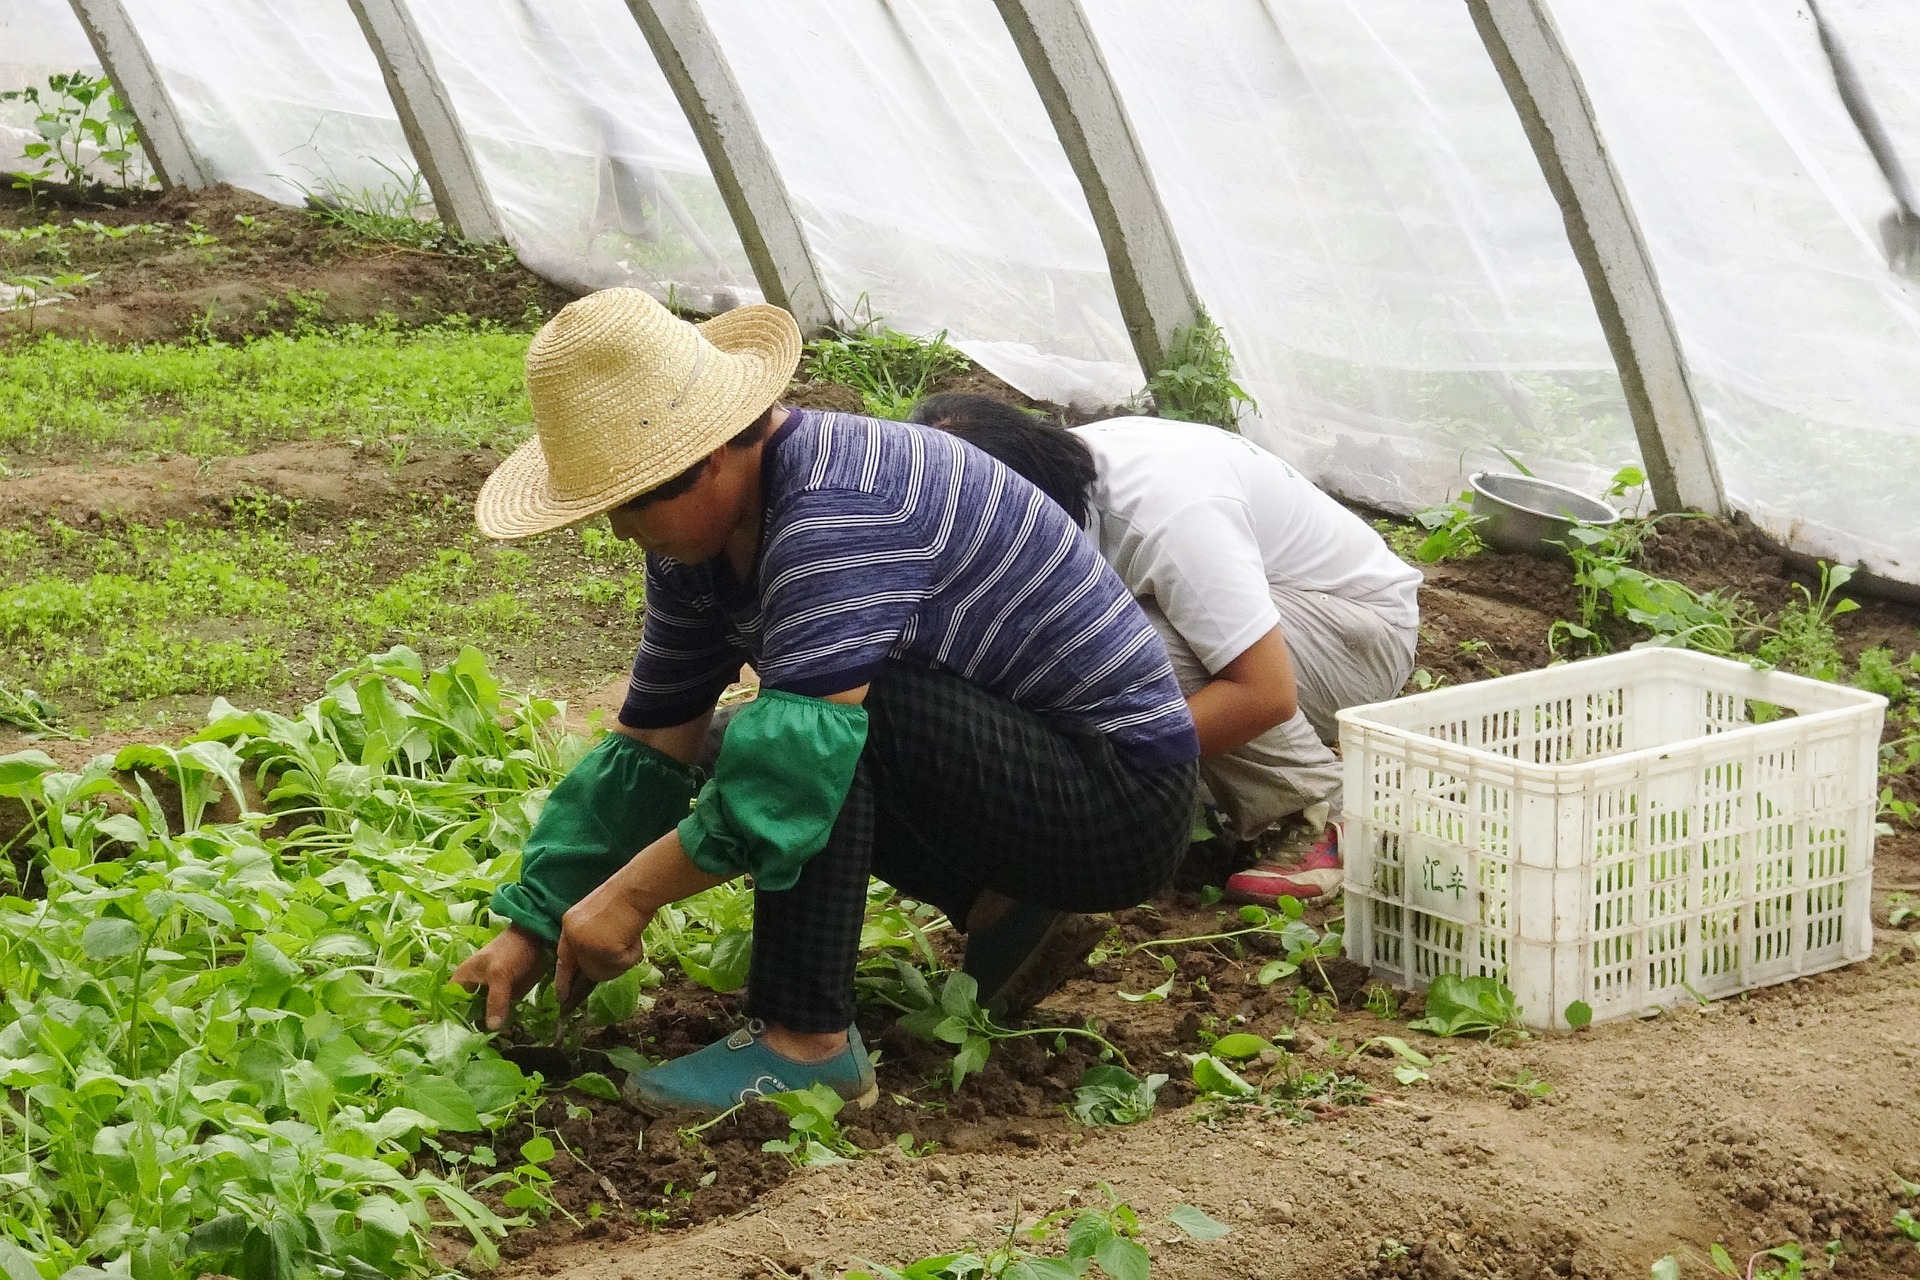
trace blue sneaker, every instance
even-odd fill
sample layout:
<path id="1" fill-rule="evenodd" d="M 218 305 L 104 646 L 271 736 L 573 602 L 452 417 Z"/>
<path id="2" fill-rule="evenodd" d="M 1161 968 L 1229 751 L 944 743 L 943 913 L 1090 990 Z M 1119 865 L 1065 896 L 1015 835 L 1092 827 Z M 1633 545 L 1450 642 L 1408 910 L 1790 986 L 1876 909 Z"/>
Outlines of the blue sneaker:
<path id="1" fill-rule="evenodd" d="M 842 1053 L 816 1063 L 795 1062 L 760 1042 L 765 1025 L 756 1018 L 713 1045 L 628 1077 L 624 1091 L 629 1100 L 650 1114 L 696 1113 L 712 1117 L 742 1102 L 823 1083 L 862 1109 L 872 1105 L 879 1096 L 874 1071 L 857 1028 L 849 1028 L 849 1047 Z"/>

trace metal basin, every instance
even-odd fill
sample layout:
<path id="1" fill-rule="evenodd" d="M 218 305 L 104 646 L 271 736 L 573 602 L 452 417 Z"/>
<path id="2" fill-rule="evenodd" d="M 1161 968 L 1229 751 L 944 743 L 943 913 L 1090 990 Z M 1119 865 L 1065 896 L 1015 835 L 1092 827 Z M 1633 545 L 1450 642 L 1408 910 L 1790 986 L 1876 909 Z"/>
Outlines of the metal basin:
<path id="1" fill-rule="evenodd" d="M 1546 556 L 1565 555 L 1568 532 L 1579 522 L 1600 526 L 1612 525 L 1620 518 L 1617 511 L 1605 503 L 1561 485 L 1529 477 L 1497 473 L 1477 473 L 1468 477 L 1473 494 L 1471 507 L 1481 539 L 1497 550 Z"/>

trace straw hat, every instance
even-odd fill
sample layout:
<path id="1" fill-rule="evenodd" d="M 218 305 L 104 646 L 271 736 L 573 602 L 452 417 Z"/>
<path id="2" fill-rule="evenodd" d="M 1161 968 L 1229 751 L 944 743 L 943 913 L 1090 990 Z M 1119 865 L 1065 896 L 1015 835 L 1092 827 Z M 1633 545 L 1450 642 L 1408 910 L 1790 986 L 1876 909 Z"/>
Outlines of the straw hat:
<path id="1" fill-rule="evenodd" d="M 697 325 L 678 319 L 642 289 L 619 288 L 600 291 L 570 303 L 540 329 L 526 355 L 526 377 L 537 436 L 510 455 L 488 478 L 475 504 L 476 521 L 488 538 L 515 539 L 560 528 L 597 515 L 670 480 L 724 444 L 779 398 L 797 369 L 802 346 L 798 325 L 785 310 L 765 304 L 744 306 Z"/>

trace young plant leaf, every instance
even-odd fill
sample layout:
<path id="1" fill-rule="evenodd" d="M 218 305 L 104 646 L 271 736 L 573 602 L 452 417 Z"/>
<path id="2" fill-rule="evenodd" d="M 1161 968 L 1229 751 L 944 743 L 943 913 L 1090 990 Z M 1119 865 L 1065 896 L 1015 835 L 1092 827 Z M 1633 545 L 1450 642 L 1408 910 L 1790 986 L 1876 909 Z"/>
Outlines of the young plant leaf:
<path id="1" fill-rule="evenodd" d="M 1265 1050 L 1271 1047 L 1270 1042 L 1249 1033 L 1241 1032 L 1221 1037 L 1211 1046 L 1211 1052 L 1218 1057 L 1233 1060 L 1243 1060 L 1256 1057 Z"/>
<path id="2" fill-rule="evenodd" d="M 1203 1092 L 1231 1099 L 1243 1099 L 1257 1097 L 1258 1091 L 1232 1069 L 1215 1057 L 1203 1054 L 1195 1058 L 1192 1065 L 1192 1076 L 1195 1084 Z"/>
<path id="3" fill-rule="evenodd" d="M 567 1087 L 607 1101 L 618 1101 L 621 1096 L 619 1088 L 603 1073 L 595 1072 L 586 1072 L 570 1080 Z"/>
<path id="4" fill-rule="evenodd" d="M 1519 1012 L 1512 991 L 1491 977 L 1442 974 L 1433 979 L 1427 993 L 1426 1016 L 1409 1023 L 1410 1028 L 1444 1037 L 1481 1033 L 1491 1034 L 1518 1025 Z"/>
<path id="5" fill-rule="evenodd" d="M 1156 987 L 1144 992 L 1134 993 L 1119 990 L 1115 993 L 1124 1001 L 1140 1003 L 1161 1001 L 1166 999 L 1173 989 L 1175 978 L 1170 975 L 1166 980 Z"/>
<path id="6" fill-rule="evenodd" d="M 1183 1231 L 1193 1241 L 1205 1243 L 1222 1238 L 1231 1233 L 1232 1227 L 1218 1221 L 1196 1207 L 1181 1203 L 1168 1213 L 1168 1221 Z"/>

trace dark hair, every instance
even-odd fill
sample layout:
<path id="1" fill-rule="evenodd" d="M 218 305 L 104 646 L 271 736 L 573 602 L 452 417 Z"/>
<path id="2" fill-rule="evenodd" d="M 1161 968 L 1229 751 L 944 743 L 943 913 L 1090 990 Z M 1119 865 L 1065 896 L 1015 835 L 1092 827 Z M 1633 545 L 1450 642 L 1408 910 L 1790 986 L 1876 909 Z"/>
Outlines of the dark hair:
<path id="1" fill-rule="evenodd" d="M 678 497 L 690 490 L 704 471 L 712 455 L 708 455 L 676 476 L 618 505 L 625 509 L 639 510 L 658 502 Z M 729 439 L 723 447 L 729 449 L 742 449 L 750 447 L 764 439 L 769 429 L 774 406 L 769 405 L 752 423 Z"/>
<path id="2" fill-rule="evenodd" d="M 990 396 L 962 393 L 943 393 L 921 400 L 911 412 L 911 421 L 956 435 L 1021 474 L 1060 506 L 1079 524 L 1086 523 L 1088 490 L 1098 477 L 1089 447 L 1068 429 L 1042 416 Z"/>

